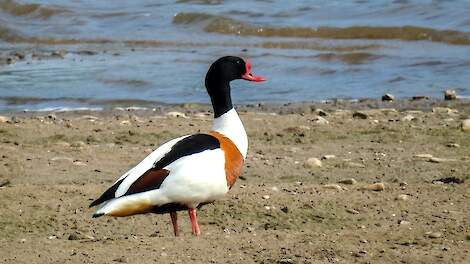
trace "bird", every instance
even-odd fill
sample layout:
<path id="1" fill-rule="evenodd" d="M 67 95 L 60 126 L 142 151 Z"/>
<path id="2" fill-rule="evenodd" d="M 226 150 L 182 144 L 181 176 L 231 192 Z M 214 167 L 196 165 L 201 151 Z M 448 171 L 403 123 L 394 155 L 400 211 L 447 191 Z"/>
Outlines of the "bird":
<path id="1" fill-rule="evenodd" d="M 134 167 L 127 171 L 120 177 L 97 199 L 91 203 L 90 207 L 98 206 L 92 217 L 110 216 L 119 217 L 148 213 L 165 214 L 169 212 L 174 235 L 179 236 L 177 211 L 188 210 L 193 235 L 199 236 L 201 232 L 197 220 L 197 209 L 206 204 L 212 203 L 222 198 L 233 186 L 236 180 L 240 175 L 248 150 L 248 138 L 242 122 L 232 103 L 230 82 L 239 79 L 255 82 L 263 82 L 266 78 L 252 74 L 250 60 L 234 56 L 224 56 L 213 62 L 209 68 L 205 78 L 205 86 L 212 104 L 214 117 L 212 127 L 208 132 L 182 136 L 167 142 L 156 149 Z"/>

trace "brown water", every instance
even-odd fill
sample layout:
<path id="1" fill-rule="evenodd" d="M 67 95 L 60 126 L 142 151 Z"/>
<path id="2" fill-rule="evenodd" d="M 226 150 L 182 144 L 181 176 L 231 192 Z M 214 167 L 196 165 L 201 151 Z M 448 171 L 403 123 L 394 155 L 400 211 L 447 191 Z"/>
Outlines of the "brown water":
<path id="1" fill-rule="evenodd" d="M 468 67 L 470 63 L 470 1 L 423 1 L 419 0 L 383 1 L 322 1 L 318 0 L 286 2 L 278 0 L 266 1 L 187 1 L 58 1 L 54 0 L 24 1 L 0 0 L 0 55 L 5 57 L 18 50 L 26 52 L 26 58 L 10 65 L 0 65 L 0 110 L 124 106 L 150 106 L 161 103 L 208 102 L 203 85 L 203 77 L 210 62 L 220 56 L 231 54 L 251 58 L 254 72 L 268 77 L 269 82 L 254 86 L 241 81 L 234 82 L 234 100 L 238 103 L 307 101 L 341 97 L 346 98 L 377 97 L 388 91 L 401 98 L 417 95 L 440 97 L 443 89 L 454 88 L 462 96 L 470 96 Z M 59 56 L 34 57 L 34 53 L 49 54 L 58 50 L 66 50 Z"/>

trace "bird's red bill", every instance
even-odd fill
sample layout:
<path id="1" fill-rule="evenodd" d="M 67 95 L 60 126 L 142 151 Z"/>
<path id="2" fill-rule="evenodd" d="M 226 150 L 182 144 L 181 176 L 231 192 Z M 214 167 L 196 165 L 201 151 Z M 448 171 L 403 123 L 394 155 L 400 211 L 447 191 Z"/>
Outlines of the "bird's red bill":
<path id="1" fill-rule="evenodd" d="M 244 75 L 242 75 L 242 79 L 250 81 L 259 82 L 266 81 L 266 78 L 265 78 L 261 76 L 257 76 L 252 74 L 251 71 L 251 65 L 250 61 L 245 59 L 245 61 L 246 71 Z"/>

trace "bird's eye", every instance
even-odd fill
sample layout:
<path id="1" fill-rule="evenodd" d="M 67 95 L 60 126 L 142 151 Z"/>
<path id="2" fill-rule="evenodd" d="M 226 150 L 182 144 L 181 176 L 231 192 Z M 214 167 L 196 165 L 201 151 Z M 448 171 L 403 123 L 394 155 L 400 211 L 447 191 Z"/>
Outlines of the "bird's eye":
<path id="1" fill-rule="evenodd" d="M 240 64 L 240 60 L 237 60 L 236 63 L 239 64 Z"/>

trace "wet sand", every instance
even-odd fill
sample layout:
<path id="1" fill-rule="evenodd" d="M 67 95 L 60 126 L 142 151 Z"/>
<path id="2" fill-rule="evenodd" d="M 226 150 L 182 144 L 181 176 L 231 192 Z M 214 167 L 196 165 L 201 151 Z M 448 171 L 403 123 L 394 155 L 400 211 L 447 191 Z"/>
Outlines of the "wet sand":
<path id="1" fill-rule="evenodd" d="M 462 120 L 470 118 L 470 101 L 399 101 L 394 103 L 366 100 L 358 103 L 266 105 L 249 105 L 238 108 L 250 140 L 249 152 L 242 176 L 224 200 L 203 207 L 198 213 L 202 232 L 202 237 L 192 237 L 187 213 L 179 212 L 182 236 L 175 238 L 172 234 L 168 215 L 141 215 L 125 218 L 90 218 L 93 211 L 87 206 L 120 175 L 165 141 L 181 135 L 209 130 L 212 118 L 206 105 L 166 106 L 151 110 L 46 113 L 40 112 L 10 114 L 0 121 L 0 263 L 186 263 L 380 263 L 468 263 L 470 259 L 470 213 L 468 202 L 470 195 L 470 133 L 461 129 Z M 183 113 L 187 117 L 177 117 L 175 111 Z M 384 183 L 371 188 L 372 183 Z M 320 165 L 312 157 L 321 160 Z"/>

